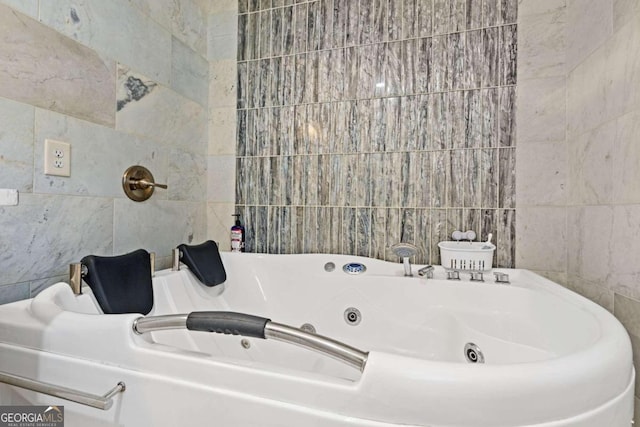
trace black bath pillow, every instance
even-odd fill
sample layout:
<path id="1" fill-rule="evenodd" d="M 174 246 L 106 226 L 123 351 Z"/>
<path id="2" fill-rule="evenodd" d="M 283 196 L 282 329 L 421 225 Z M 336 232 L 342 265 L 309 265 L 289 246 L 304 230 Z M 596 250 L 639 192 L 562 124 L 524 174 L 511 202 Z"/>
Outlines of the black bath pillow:
<path id="1" fill-rule="evenodd" d="M 150 256 L 147 251 L 140 249 L 124 255 L 107 257 L 90 255 L 83 258 L 81 263 L 87 267 L 89 273 L 83 278 L 91 289 L 97 301 L 105 314 L 141 313 L 145 315 L 149 313 L 153 306 L 153 293 Z"/>
<path id="2" fill-rule="evenodd" d="M 226 281 L 226 272 L 219 253 L 218 246 L 214 241 L 210 240 L 198 245 L 188 245 L 182 244 L 177 247 L 181 253 L 181 259 L 189 268 L 194 275 L 205 285 L 211 287 L 218 285 Z"/>

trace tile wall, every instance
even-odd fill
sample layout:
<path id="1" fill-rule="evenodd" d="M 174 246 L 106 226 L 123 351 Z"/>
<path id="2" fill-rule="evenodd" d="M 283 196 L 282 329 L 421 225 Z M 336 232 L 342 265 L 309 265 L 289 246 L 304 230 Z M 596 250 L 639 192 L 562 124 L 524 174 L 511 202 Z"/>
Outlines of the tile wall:
<path id="1" fill-rule="evenodd" d="M 626 327 L 632 342 L 636 372 L 640 369 L 640 265 L 637 261 L 640 252 L 640 148 L 638 141 L 640 126 L 640 7 L 638 1 L 616 0 L 557 0 L 550 2 L 521 0 L 519 12 L 519 56 L 518 111 L 517 264 L 521 267 L 535 270 L 561 283 L 612 311 Z M 636 408 L 640 408 L 640 384 L 636 382 Z M 636 422 L 640 421 L 640 411 L 636 410 Z"/>
<path id="2" fill-rule="evenodd" d="M 62 0 L 54 2 L 1 0 L 0 8 L 0 188 L 19 189 L 18 206 L 0 206 L 0 303 L 26 298 L 66 276 L 69 264 L 88 254 L 106 255 L 119 254 L 139 248 L 157 252 L 160 267 L 166 264 L 172 248 L 183 242 L 204 240 L 207 233 L 208 96 L 207 25 L 205 3 L 192 0 L 88 0 L 80 2 Z M 141 164 L 150 168 L 158 182 L 169 184 L 168 191 L 159 190 L 148 202 L 136 203 L 124 197 L 120 182 L 123 171 L 132 164 Z M 71 178 L 43 175 L 43 150 L 46 137 L 71 143 Z"/>
<path id="3" fill-rule="evenodd" d="M 398 242 L 412 242 L 423 250 L 416 261 L 439 263 L 437 243 L 448 238 L 454 229 L 474 229 L 483 240 L 490 232 L 498 246 L 496 264 L 506 267 L 515 265 L 515 108 L 517 32 L 516 28 L 517 2 L 492 0 L 332 0 L 298 1 L 286 0 L 238 1 L 238 61 L 236 205 L 247 226 L 248 251 L 275 253 L 326 252 L 354 254 L 396 260 L 387 248 Z"/>

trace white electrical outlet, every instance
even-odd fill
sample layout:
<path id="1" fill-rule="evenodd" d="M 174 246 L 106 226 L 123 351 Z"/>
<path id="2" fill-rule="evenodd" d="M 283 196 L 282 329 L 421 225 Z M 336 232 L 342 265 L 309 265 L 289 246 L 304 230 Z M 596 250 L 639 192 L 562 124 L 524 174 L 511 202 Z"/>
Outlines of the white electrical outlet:
<path id="1" fill-rule="evenodd" d="M 49 139 L 45 139 L 44 166 L 44 173 L 47 175 L 51 175 L 69 177 L 71 168 L 70 144 L 65 142 L 57 141 Z"/>

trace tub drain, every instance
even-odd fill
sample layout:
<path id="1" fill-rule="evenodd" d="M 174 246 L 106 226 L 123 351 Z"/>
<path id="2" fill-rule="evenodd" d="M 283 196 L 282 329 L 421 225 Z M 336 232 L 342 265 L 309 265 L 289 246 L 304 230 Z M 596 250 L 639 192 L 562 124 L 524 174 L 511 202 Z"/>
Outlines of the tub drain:
<path id="1" fill-rule="evenodd" d="M 484 357 L 482 352 L 478 346 L 473 343 L 467 343 L 464 348 L 464 352 L 466 360 L 470 363 L 484 363 Z"/>
<path id="2" fill-rule="evenodd" d="M 361 321 L 362 317 L 360 311 L 354 307 L 350 307 L 345 310 L 344 314 L 344 318 L 347 323 L 348 324 L 354 326 L 358 325 Z"/>

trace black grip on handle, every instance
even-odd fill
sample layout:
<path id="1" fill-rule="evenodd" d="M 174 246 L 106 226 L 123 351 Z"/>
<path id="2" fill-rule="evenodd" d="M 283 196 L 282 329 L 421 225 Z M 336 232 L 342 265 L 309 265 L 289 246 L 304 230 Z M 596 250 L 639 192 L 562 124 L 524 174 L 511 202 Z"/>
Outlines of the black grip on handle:
<path id="1" fill-rule="evenodd" d="M 188 330 L 220 333 L 238 335 L 265 339 L 264 331 L 265 325 L 271 320 L 269 319 L 242 313 L 214 311 L 203 311 L 201 312 L 192 312 L 187 316 L 186 326 Z"/>

